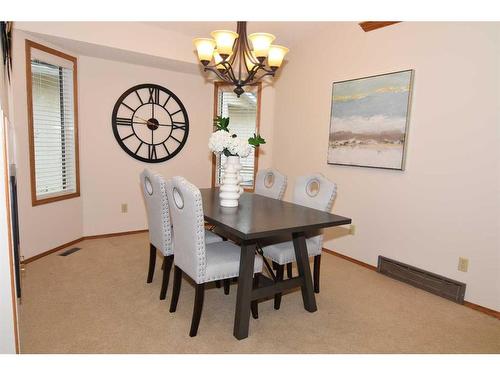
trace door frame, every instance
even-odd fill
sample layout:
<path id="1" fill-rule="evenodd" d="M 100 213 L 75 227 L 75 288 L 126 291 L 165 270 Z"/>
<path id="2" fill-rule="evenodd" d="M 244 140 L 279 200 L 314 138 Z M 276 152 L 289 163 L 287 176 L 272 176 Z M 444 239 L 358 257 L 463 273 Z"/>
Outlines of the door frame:
<path id="1" fill-rule="evenodd" d="M 10 279 L 10 285 L 7 283 L 0 283 L 0 288 L 6 288 L 1 293 L 10 294 L 12 299 L 3 302 L 11 305 L 12 311 L 12 320 L 5 319 L 1 322 L 8 325 L 7 330 L 12 329 L 14 342 L 10 344 L 13 353 L 20 354 L 18 323 L 17 305 L 15 284 L 13 264 L 12 229 L 10 206 L 7 146 L 7 127 L 6 120 L 1 109 L 0 110 L 0 180 L 0 222 L 5 222 L 6 225 L 0 225 L 0 251 L 9 253 L 6 258 L 2 253 L 2 259 L 4 258 L 9 262 L 8 267 L 3 260 L 0 265 L 2 273 L 8 270 L 7 272 Z M 7 342 L 7 347 L 10 345 Z"/>

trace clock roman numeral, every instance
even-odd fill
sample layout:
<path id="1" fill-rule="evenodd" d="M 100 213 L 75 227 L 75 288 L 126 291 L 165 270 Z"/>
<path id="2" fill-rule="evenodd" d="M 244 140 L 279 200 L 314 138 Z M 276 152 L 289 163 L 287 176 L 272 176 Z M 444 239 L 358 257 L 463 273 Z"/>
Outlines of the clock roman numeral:
<path id="1" fill-rule="evenodd" d="M 172 124 L 172 128 L 173 130 L 178 129 L 184 130 L 184 131 L 186 130 L 186 126 L 184 122 L 175 122 L 175 120 Z M 181 124 L 183 125 L 180 125 Z"/>
<path id="2" fill-rule="evenodd" d="M 162 106 L 164 108 L 165 108 L 167 104 L 171 97 L 171 95 L 169 95 L 165 102 Z"/>
<path id="3" fill-rule="evenodd" d="M 117 117 L 115 121 L 116 123 L 116 125 L 123 126 L 132 126 L 132 119 L 128 118 Z"/>
<path id="4" fill-rule="evenodd" d="M 171 135 L 170 136 L 169 138 L 171 138 L 178 142 L 179 144 L 183 143 L 175 137 Z"/>
<path id="5" fill-rule="evenodd" d="M 141 146 L 145 143 L 141 141 L 134 154 L 135 154 L 136 156 L 139 151 L 141 147 Z"/>
<path id="6" fill-rule="evenodd" d="M 135 133 L 131 133 L 131 134 L 123 138 L 119 138 L 123 141 L 135 135 Z"/>
<path id="7" fill-rule="evenodd" d="M 137 90 L 135 91 L 134 91 L 138 98 L 142 106 L 144 103 L 142 99 Z"/>
<path id="8" fill-rule="evenodd" d="M 160 92 L 158 88 L 148 88 L 149 94 L 148 103 L 152 103 L 159 104 L 159 98 Z"/>
<path id="9" fill-rule="evenodd" d="M 134 112 L 136 111 L 124 102 L 123 102 L 120 104 L 126 107 L 126 108 L 133 112 Z"/>
<path id="10" fill-rule="evenodd" d="M 148 143 L 148 155 L 149 159 L 154 160 L 152 159 L 157 159 L 156 145 L 149 145 Z"/>
<path id="11" fill-rule="evenodd" d="M 162 144 L 164 148 L 167 153 L 168 156 L 170 156 L 170 153 L 168 149 L 165 144 L 166 143 L 162 143 Z"/>
<path id="12" fill-rule="evenodd" d="M 172 113 L 170 113 L 170 116 L 173 116 L 178 113 L 182 111 L 182 109 L 177 110 L 176 112 Z"/>

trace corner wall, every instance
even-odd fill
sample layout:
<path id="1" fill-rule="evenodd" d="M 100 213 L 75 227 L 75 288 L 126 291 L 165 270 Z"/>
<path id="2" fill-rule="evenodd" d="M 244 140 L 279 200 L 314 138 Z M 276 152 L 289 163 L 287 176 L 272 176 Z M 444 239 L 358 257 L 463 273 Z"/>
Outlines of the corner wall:
<path id="1" fill-rule="evenodd" d="M 38 39 L 29 37 L 24 33 L 14 29 L 13 42 L 13 66 L 11 119 L 15 142 L 15 157 L 17 178 L 20 237 L 20 252 L 26 259 L 76 239 L 82 237 L 82 201 L 81 197 L 36 206 L 32 206 L 31 197 L 31 189 L 29 145 L 27 102 L 25 57 L 25 38 L 29 39 L 59 50 L 62 49 Z M 69 51 L 62 51 L 74 55 Z"/>
<path id="2" fill-rule="evenodd" d="M 296 176 L 319 171 L 338 184 L 338 195 L 332 211 L 352 218 L 357 228 L 355 235 L 349 235 L 345 227 L 326 231 L 326 247 L 373 265 L 377 264 L 377 255 L 384 255 L 467 283 L 466 300 L 500 311 L 500 74 L 500 23 L 426 23 L 404 22 L 365 34 L 356 23 L 326 23 L 317 37 L 295 47 L 289 54 L 285 77 L 276 83 L 276 94 L 273 160 L 276 167 L 290 177 L 286 199 L 291 199 L 292 188 Z M 415 69 L 406 169 L 402 172 L 354 167 L 327 165 L 327 158 L 332 82 L 396 71 L 405 69 Z M 465 273 L 457 271 L 458 256 L 469 258 L 469 271 Z"/>

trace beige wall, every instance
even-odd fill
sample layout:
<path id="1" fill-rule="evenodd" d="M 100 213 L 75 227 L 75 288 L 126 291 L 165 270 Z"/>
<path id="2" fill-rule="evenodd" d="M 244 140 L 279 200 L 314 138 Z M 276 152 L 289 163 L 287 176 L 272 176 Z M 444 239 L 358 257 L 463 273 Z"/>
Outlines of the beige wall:
<path id="1" fill-rule="evenodd" d="M 376 266 L 378 254 L 387 256 L 467 283 L 466 300 L 500 310 L 500 202 L 499 86 L 500 23 L 405 23 L 364 34 L 356 23 L 338 23 L 326 26 L 317 38 L 290 52 L 286 73 L 276 85 L 274 165 L 289 176 L 292 185 L 296 176 L 313 172 L 321 172 L 338 184 L 338 194 L 333 211 L 352 218 L 357 227 L 356 235 L 348 235 L 345 229 L 328 230 L 324 246 Z M 405 172 L 326 165 L 328 140 L 332 82 L 394 71 L 415 69 L 414 90 L 406 166 Z M 469 273 L 457 271 L 458 256 L 470 258 Z M 286 197 L 290 200 L 292 188 L 288 188 Z"/>
<path id="2" fill-rule="evenodd" d="M 211 155 L 208 150 L 208 139 L 212 130 L 213 106 L 213 84 L 201 75 L 192 75 L 89 57 L 79 56 L 80 117 L 81 174 L 83 209 L 83 236 L 142 229 L 147 227 L 145 209 L 141 194 L 138 176 L 145 166 L 151 168 L 166 176 L 182 175 L 200 187 L 209 187 L 211 183 Z M 147 164 L 136 160 L 127 155 L 118 145 L 113 135 L 110 121 L 112 109 L 118 98 L 125 90 L 137 84 L 148 82 L 162 85 L 174 92 L 185 105 L 190 120 L 190 129 L 187 143 L 179 154 L 171 160 L 156 164 Z M 262 132 L 272 136 L 272 88 L 265 88 L 263 94 Z M 262 167 L 270 166 L 271 136 L 260 161 Z M 121 214 L 121 203 L 128 203 L 128 213 Z"/>
<path id="3" fill-rule="evenodd" d="M 143 168 L 148 167 L 156 170 L 166 176 L 182 175 L 201 187 L 209 187 L 211 182 L 211 155 L 208 150 L 208 140 L 212 127 L 213 105 L 213 83 L 200 74 L 187 74 L 140 65 L 135 65 L 92 57 L 78 55 L 78 77 L 81 197 L 35 207 L 31 206 L 24 53 L 24 40 L 28 34 L 17 30 L 14 41 L 14 56 L 13 107 L 19 189 L 21 253 L 28 258 L 83 236 L 142 229 L 146 229 L 146 218 L 138 177 Z M 179 154 L 169 161 L 157 164 L 142 163 L 128 156 L 118 145 L 113 135 L 111 125 L 111 113 L 116 100 L 127 89 L 139 83 L 154 83 L 167 87 L 179 97 L 186 107 L 190 122 L 190 131 L 187 143 Z M 262 96 L 261 131 L 268 142 L 262 149 L 258 164 L 262 169 L 271 165 L 273 131 L 272 127 L 274 96 L 272 87 L 264 87 Z M 60 50 L 59 46 L 28 36 L 33 40 Z M 121 214 L 121 203 L 128 203 L 128 213 Z M 73 52 L 65 50 L 70 54 L 77 55 Z"/>
<path id="4" fill-rule="evenodd" d="M 80 108 L 80 120 L 82 125 L 80 130 L 82 195 L 83 203 L 83 234 L 88 235 L 142 229 L 147 227 L 145 211 L 139 183 L 139 174 L 146 167 L 156 170 L 165 176 L 182 175 L 200 187 L 209 187 L 211 175 L 211 161 L 207 146 L 211 127 L 213 86 L 203 80 L 202 76 L 177 73 L 158 69 L 81 56 L 79 60 Z M 179 154 L 171 160 L 156 164 L 146 164 L 131 157 L 120 148 L 112 132 L 111 121 L 111 113 L 118 97 L 129 88 L 140 83 L 154 83 L 166 87 L 177 95 L 186 108 L 190 123 L 189 136 L 186 144 Z M 121 214 L 121 203 L 128 203 L 128 213 Z"/>

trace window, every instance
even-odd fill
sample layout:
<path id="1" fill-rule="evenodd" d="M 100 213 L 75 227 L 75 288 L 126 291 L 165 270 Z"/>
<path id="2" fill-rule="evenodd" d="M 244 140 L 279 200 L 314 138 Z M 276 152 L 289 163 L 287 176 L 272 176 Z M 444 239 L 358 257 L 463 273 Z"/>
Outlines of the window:
<path id="1" fill-rule="evenodd" d="M 215 116 L 230 117 L 229 128 L 231 132 L 244 139 L 252 137 L 254 133 L 258 133 L 259 129 L 260 104 L 261 96 L 261 83 L 254 85 L 245 87 L 245 92 L 238 98 L 233 91 L 234 87 L 228 84 L 217 82 L 215 84 Z M 242 168 L 240 172 L 242 179 L 241 185 L 247 190 L 253 190 L 255 175 L 258 165 L 258 154 L 259 150 L 257 147 L 254 153 L 250 154 L 247 158 L 241 158 L 241 164 Z M 218 186 L 222 182 L 223 174 L 223 169 L 221 167 L 227 158 L 223 155 L 213 157 L 213 161 L 212 186 Z"/>
<path id="2" fill-rule="evenodd" d="M 79 196 L 78 138 L 77 123 L 77 86 L 76 77 L 77 65 L 76 58 L 55 50 L 27 40 L 26 47 L 28 110 L 30 145 L 30 159 L 32 204 L 37 205 Z"/>

